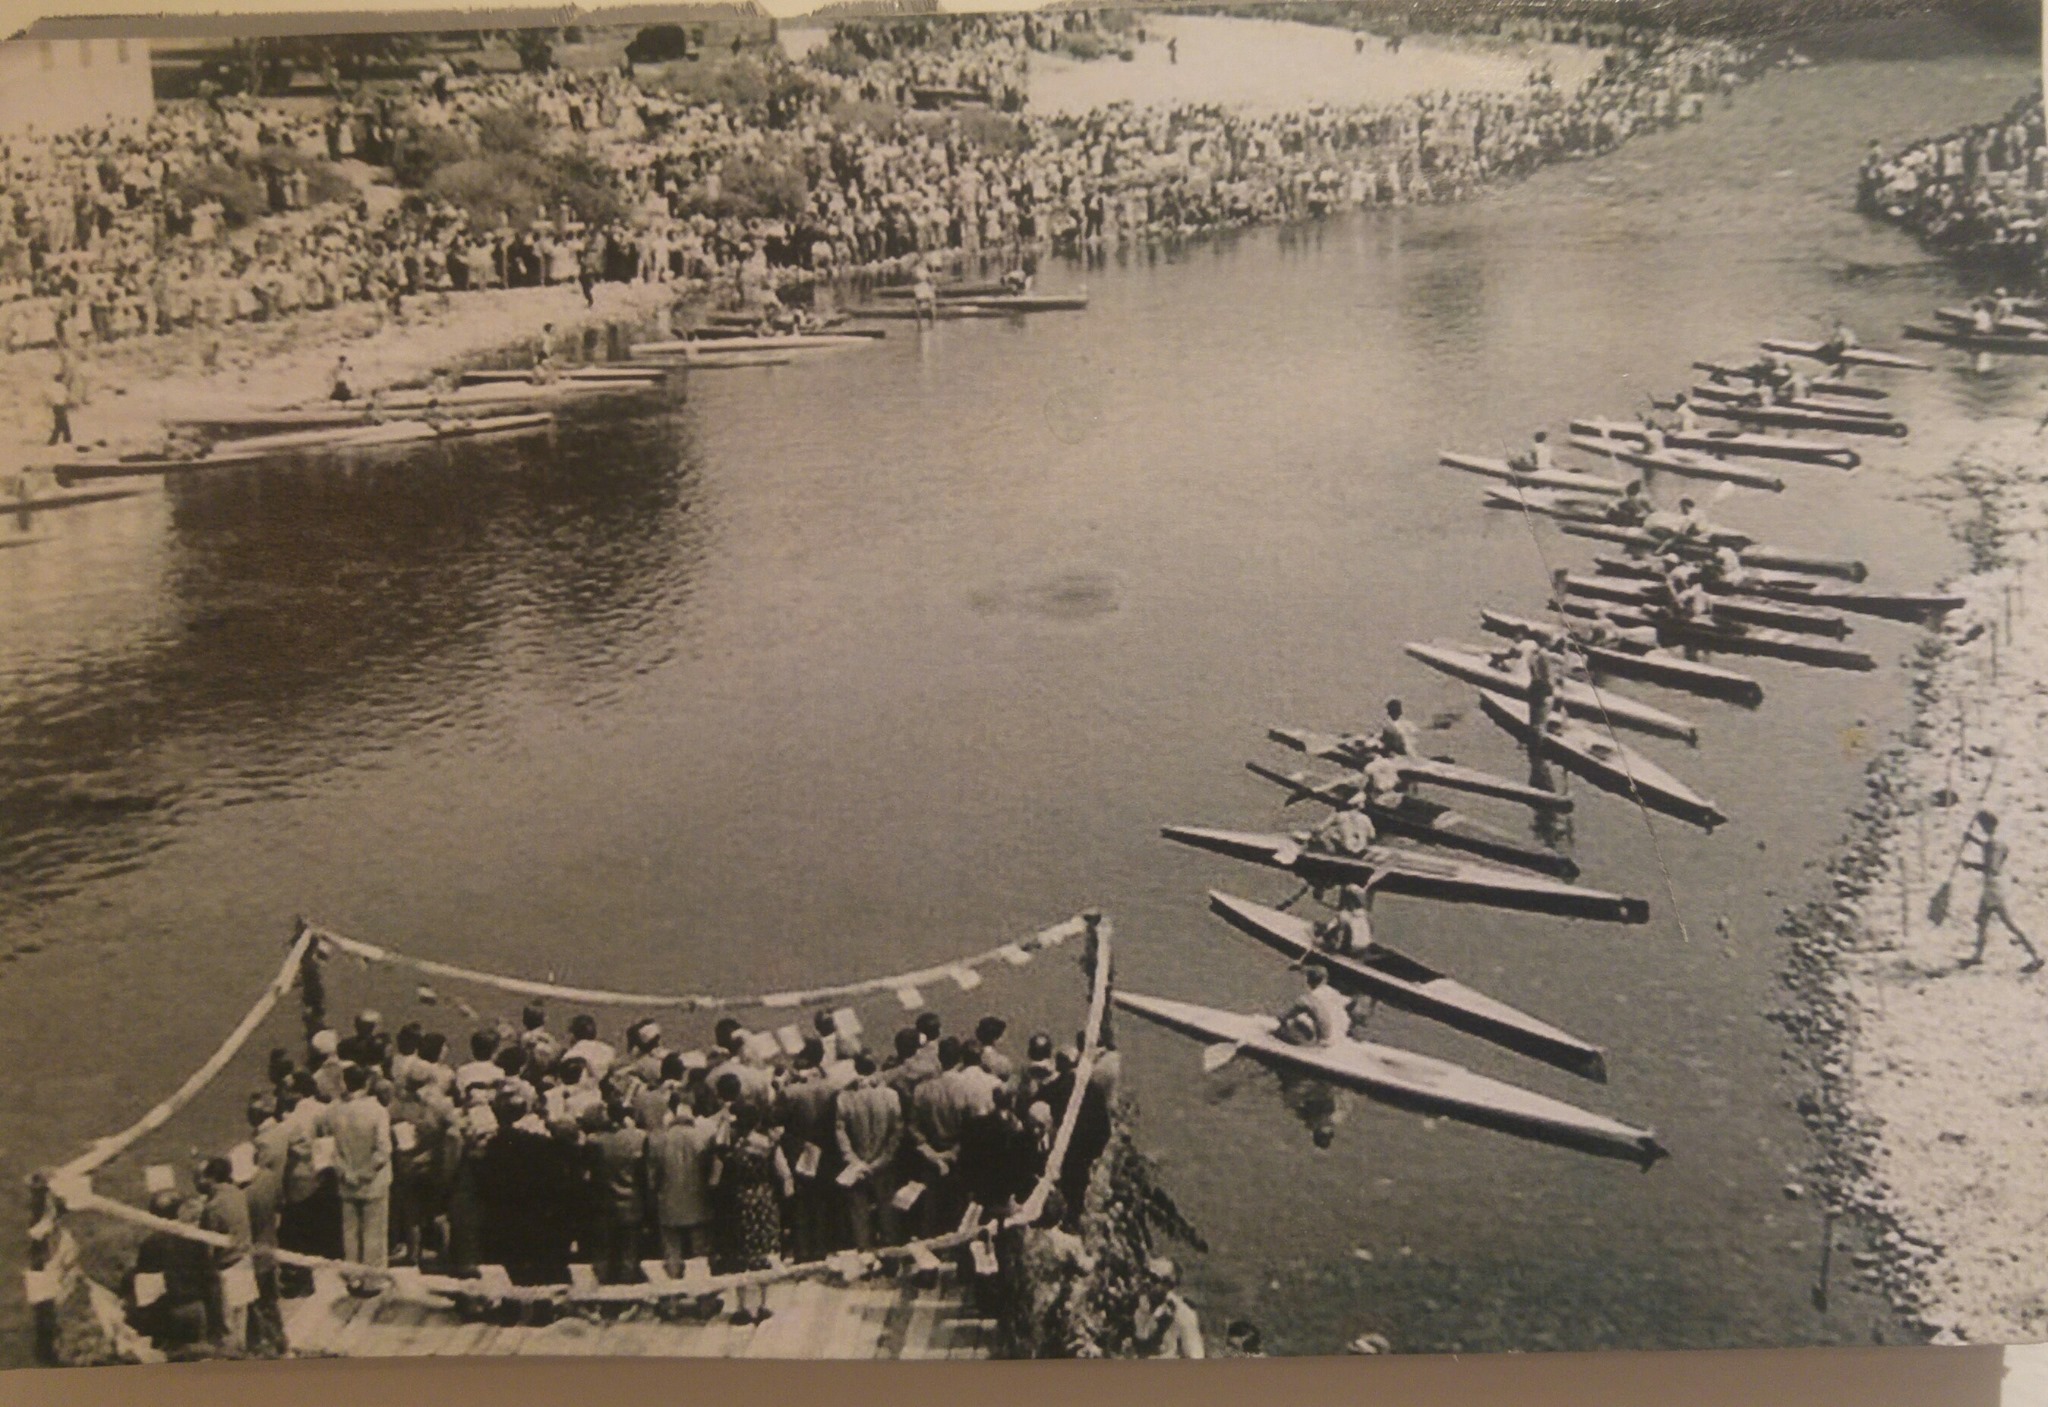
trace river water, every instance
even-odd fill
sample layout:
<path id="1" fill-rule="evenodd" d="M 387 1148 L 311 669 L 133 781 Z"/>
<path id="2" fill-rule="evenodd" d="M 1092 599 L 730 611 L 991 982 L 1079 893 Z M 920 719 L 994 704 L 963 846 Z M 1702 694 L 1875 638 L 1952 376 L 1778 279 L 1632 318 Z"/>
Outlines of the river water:
<path id="1" fill-rule="evenodd" d="M 222 474 L 37 526 L 56 540 L 0 556 L 0 1069 L 0 1178 L 9 1184 L 139 1113 L 209 1052 L 274 967 L 295 915 L 454 962 L 629 989 L 749 991 L 898 970 L 1000 942 L 1099 903 L 1115 917 L 1125 988 L 1242 1009 L 1281 1001 L 1290 976 L 1203 911 L 1206 887 L 1273 901 L 1289 885 L 1158 841 L 1161 822 L 1269 827 L 1277 796 L 1243 771 L 1267 724 L 1363 725 L 1394 690 L 1422 715 L 1460 714 L 1432 743 L 1504 772 L 1517 762 L 1468 697 L 1403 659 L 1404 640 L 1475 636 L 1480 605 L 1535 612 L 1545 559 L 1583 561 L 1584 546 L 1477 508 L 1478 482 L 1431 467 L 1440 446 L 1492 452 L 1572 413 L 1624 413 L 1685 379 L 1687 364 L 1842 311 L 1873 341 L 1960 290 L 1940 265 L 1847 209 L 1859 152 L 2000 112 L 2026 85 L 2033 58 L 1964 51 L 1904 62 L 1849 58 L 1766 79 L 1705 121 L 1463 206 L 1354 217 L 1090 267 L 1048 265 L 1042 283 L 1090 289 L 1086 315 L 958 324 L 784 367 L 694 377 L 673 403 L 564 423 L 555 439 L 365 466 Z M 1874 752 L 1903 717 L 1904 627 L 1857 627 L 1888 667 L 1868 677 L 1755 664 L 1770 697 L 1758 713 L 1661 695 L 1703 725 L 1700 749 L 1641 744 L 1735 817 L 1709 839 L 1584 790 L 1573 843 L 1589 882 L 1650 897 L 1654 921 L 1632 930 L 1385 901 L 1388 940 L 1611 1051 L 1605 1090 L 1399 1015 L 1378 1017 L 1381 1037 L 1656 1127 L 1675 1157 L 1650 1173 L 1368 1107 L 1321 1153 L 1259 1081 L 1202 1077 L 1192 1045 L 1125 1021 L 1122 1046 L 1146 1144 L 1213 1251 L 1188 1259 L 1205 1315 L 1252 1317 L 1279 1352 L 1327 1352 L 1371 1328 L 1408 1350 L 1868 1342 L 1888 1321 L 1838 1279 L 1826 1316 L 1812 1306 L 1820 1218 L 1780 1190 L 1813 1151 L 1790 1107 L 1800 1086 L 1764 1013 L 1779 1002 L 1777 915 L 1810 895 Z M 2016 407 L 2039 383 L 2025 367 L 1972 377 L 1949 367 L 1898 385 L 1917 435 L 1855 474 L 1788 467 L 1786 495 L 1730 497 L 1714 513 L 1768 538 L 1866 557 L 1878 582 L 1923 588 L 1960 564 L 1950 532 L 1913 494 L 1970 437 L 1970 417 Z M 999 1009 L 1020 1029 L 1072 1028 L 1082 983 L 1064 958 L 930 999 L 957 1024 Z M 103 1182 L 133 1196 L 142 1162 L 225 1142 L 263 1041 L 232 1078 Z M 407 1018 L 406 985 L 341 969 L 334 998 Z M 7 1353 L 24 1354 L 19 1292 L 8 1291 Z M 19 1207 L 7 1206 L 0 1260 L 18 1245 Z"/>

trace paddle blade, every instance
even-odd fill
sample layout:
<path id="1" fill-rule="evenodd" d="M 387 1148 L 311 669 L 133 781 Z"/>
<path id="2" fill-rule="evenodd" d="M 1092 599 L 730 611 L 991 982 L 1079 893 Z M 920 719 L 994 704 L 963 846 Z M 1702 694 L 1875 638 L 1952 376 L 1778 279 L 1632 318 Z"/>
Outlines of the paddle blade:
<path id="1" fill-rule="evenodd" d="M 1203 1072 L 1207 1074 L 1213 1074 L 1231 1061 L 1241 1051 L 1241 1044 L 1233 1042 L 1222 1042 L 1206 1046 L 1203 1052 L 1201 1061 Z"/>
<path id="2" fill-rule="evenodd" d="M 1951 898 L 1951 882 L 1945 881 L 1930 898 L 1927 911 L 1928 921 L 1935 926 L 1945 922 L 1949 910 Z"/>

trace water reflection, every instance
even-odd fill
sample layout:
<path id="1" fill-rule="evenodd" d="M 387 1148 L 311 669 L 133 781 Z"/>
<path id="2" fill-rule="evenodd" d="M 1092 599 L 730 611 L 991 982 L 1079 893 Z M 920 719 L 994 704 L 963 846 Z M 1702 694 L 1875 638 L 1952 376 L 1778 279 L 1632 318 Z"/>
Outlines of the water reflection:
<path id="1" fill-rule="evenodd" d="M 514 674 L 536 674 L 575 703 L 607 679 L 656 666 L 691 639 L 689 604 L 711 531 L 691 414 L 564 422 L 552 438 L 453 444 L 406 457 L 198 475 L 168 485 L 168 538 L 155 587 L 161 613 L 6 660 L 0 697 L 0 872 L 8 873 L 0 914 L 18 913 L 102 875 L 129 870 L 165 841 L 169 823 L 187 809 L 286 795 L 308 774 L 404 735 L 475 732 L 494 712 L 495 692 Z M 100 571 L 133 570 L 110 553 Z"/>

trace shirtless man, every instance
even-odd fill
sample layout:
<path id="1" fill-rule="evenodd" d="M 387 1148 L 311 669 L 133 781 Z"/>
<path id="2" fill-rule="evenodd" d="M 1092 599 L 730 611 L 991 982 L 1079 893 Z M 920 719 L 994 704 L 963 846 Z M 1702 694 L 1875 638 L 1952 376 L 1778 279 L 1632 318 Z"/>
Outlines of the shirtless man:
<path id="1" fill-rule="evenodd" d="M 1304 967 L 1305 990 L 1280 1016 L 1276 1035 L 1290 1044 L 1327 1047 L 1348 1036 L 1352 1014 L 1350 1001 L 1328 983 L 1328 971 L 1319 963 L 1311 962 Z"/>
<path id="2" fill-rule="evenodd" d="M 1339 891 L 1337 911 L 1331 918 L 1315 926 L 1317 944 L 1326 951 L 1341 955 L 1356 955 L 1370 950 L 1375 943 L 1371 915 L 1372 898 L 1381 876 L 1376 875 L 1364 885 L 1345 884 Z"/>
<path id="3" fill-rule="evenodd" d="M 1976 941 L 1973 953 L 1957 964 L 1964 969 L 1982 963 L 1992 919 L 1996 917 L 2012 938 L 2028 955 L 2029 960 L 2021 968 L 2022 973 L 2031 974 L 2042 970 L 2043 958 L 2027 936 L 2015 923 L 2006 905 L 2003 877 L 2010 860 L 2010 846 L 1997 838 L 1998 817 L 1988 809 L 1978 811 L 1972 832 L 1966 832 L 1964 845 L 1976 847 L 1978 857 L 1975 861 L 1964 860 L 1964 867 L 1978 872 L 1983 877 L 1976 917 Z"/>

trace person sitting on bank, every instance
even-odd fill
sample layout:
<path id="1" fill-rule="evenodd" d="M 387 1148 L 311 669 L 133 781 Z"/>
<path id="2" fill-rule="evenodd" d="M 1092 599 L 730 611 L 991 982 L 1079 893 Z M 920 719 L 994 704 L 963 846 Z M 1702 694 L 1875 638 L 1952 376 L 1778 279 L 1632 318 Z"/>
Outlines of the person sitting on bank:
<path id="1" fill-rule="evenodd" d="M 1352 1013 L 1350 1001 L 1328 983 L 1328 970 L 1321 963 L 1311 961 L 1303 967 L 1305 991 L 1281 1013 L 1275 1033 L 1281 1040 L 1294 1045 L 1327 1047 L 1349 1034 Z"/>
<path id="2" fill-rule="evenodd" d="M 330 378 L 331 383 L 330 400 L 340 404 L 357 399 L 356 375 L 348 357 L 345 353 L 338 358 Z"/>

